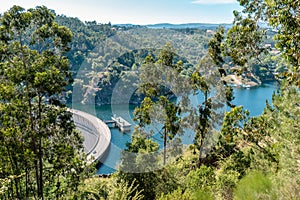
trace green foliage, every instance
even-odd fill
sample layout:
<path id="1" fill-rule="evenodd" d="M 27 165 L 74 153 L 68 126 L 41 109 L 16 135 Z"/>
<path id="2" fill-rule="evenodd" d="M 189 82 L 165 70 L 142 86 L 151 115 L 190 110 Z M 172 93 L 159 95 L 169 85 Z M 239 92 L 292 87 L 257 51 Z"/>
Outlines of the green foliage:
<path id="1" fill-rule="evenodd" d="M 130 185 L 129 183 L 124 181 L 125 180 L 116 181 L 112 180 L 114 181 L 110 184 L 114 185 L 108 193 L 108 199 L 115 200 L 115 199 L 122 200 L 139 200 L 143 199 L 144 196 L 142 194 L 143 191 L 139 191 L 137 186 L 134 180 L 133 180 Z"/>
<path id="2" fill-rule="evenodd" d="M 285 80 L 286 85 L 282 85 L 279 94 L 274 94 L 272 106 L 268 104 L 263 115 L 250 118 L 249 112 L 240 107 L 234 107 L 225 114 L 217 143 L 213 146 L 211 152 L 202 161 L 200 167 L 194 171 L 190 171 L 195 165 L 191 164 L 190 170 L 181 162 L 185 174 L 176 180 L 181 184 L 176 190 L 168 192 L 164 191 L 160 199 L 192 199 L 199 189 L 207 188 L 214 193 L 213 198 L 226 199 L 273 199 L 277 198 L 286 199 L 297 199 L 299 195 L 299 121 L 299 55 L 297 51 L 299 44 L 299 29 L 296 25 L 299 17 L 299 3 L 294 1 L 270 1 L 244 0 L 239 3 L 245 7 L 243 15 L 235 11 L 235 23 L 225 37 L 222 28 L 218 31 L 209 44 L 210 62 L 200 63 L 204 70 L 214 68 L 213 63 L 223 71 L 234 64 L 240 66 L 235 72 L 240 74 L 253 73 L 258 74 L 263 81 L 272 80 L 272 70 L 279 67 L 282 72 L 287 65 L 290 71 L 280 76 Z M 207 97 L 200 112 L 191 112 L 196 119 L 200 122 L 197 127 L 199 131 L 196 145 L 200 151 L 207 130 L 210 126 L 209 100 Z M 280 51 L 285 61 L 281 58 L 274 59 L 267 54 L 270 49 L 263 42 L 270 39 L 266 37 L 267 31 L 261 27 L 261 21 L 267 22 L 273 28 L 277 28 L 278 32 L 274 33 L 276 46 Z M 205 74 L 200 70 L 192 74 L 191 79 L 195 90 L 200 90 L 205 93 L 209 91 L 211 82 L 207 81 Z M 232 88 L 226 88 L 227 100 L 232 100 Z M 259 169 L 271 173 L 268 177 L 254 170 Z M 165 58 L 165 63 L 171 64 L 168 60 L 172 55 Z M 251 81 L 258 81 L 256 77 L 252 76 Z M 202 114 L 199 119 L 196 114 Z M 154 65 L 153 61 L 149 66 Z M 209 61 L 206 57 L 205 61 Z"/>
<path id="3" fill-rule="evenodd" d="M 55 15 L 55 21 L 63 26 L 68 27 L 72 32 L 72 41 L 70 44 L 70 50 L 67 55 L 72 65 L 72 70 L 77 71 L 84 60 L 88 55 L 88 53 L 94 49 L 100 42 L 115 34 L 117 32 L 112 28 L 111 24 L 99 24 L 94 21 L 92 22 L 83 22 L 76 18 L 67 17 L 63 15 Z"/>
<path id="4" fill-rule="evenodd" d="M 297 86 L 290 86 L 288 87 L 283 87 L 281 93 L 273 96 L 273 107 L 268 107 L 264 114 L 268 122 L 272 140 L 268 139 L 269 143 L 266 149 L 274 155 L 278 163 L 275 169 L 277 173 L 273 175 L 275 191 L 279 199 L 295 199 L 299 198 L 299 166 L 300 155 L 299 152 L 299 141 L 300 143 L 299 134 L 299 114 L 300 112 L 298 104 L 300 94 Z"/>
<path id="5" fill-rule="evenodd" d="M 166 194 L 173 191 L 177 189 L 179 184 L 178 183 L 178 172 L 176 171 L 174 171 L 168 167 L 164 167 L 166 168 L 158 169 L 156 173 L 158 178 L 157 184 L 155 188 L 156 197 L 159 197 L 160 194 Z"/>
<path id="6" fill-rule="evenodd" d="M 241 149 L 243 145 L 243 136 L 244 132 L 243 127 L 247 119 L 247 117 L 249 113 L 248 111 L 244 111 L 242 107 L 238 106 L 239 107 L 232 108 L 231 111 L 225 113 L 224 119 L 223 120 L 223 124 L 221 128 L 220 134 L 217 140 L 217 142 L 212 149 L 212 150 L 203 161 L 204 163 L 212 165 L 216 165 L 218 161 L 227 159 L 228 158 L 232 155 L 238 153 Z"/>
<path id="7" fill-rule="evenodd" d="M 221 68 L 224 63 L 224 60 L 222 56 L 222 42 L 224 38 L 224 33 L 225 31 L 223 27 L 220 27 L 216 32 L 213 37 L 209 42 L 208 44 L 209 46 L 208 53 L 209 55 L 217 66 Z"/>
<path id="8" fill-rule="evenodd" d="M 226 38 L 226 51 L 231 58 L 234 63 L 240 66 L 243 66 L 252 58 L 258 59 L 258 56 L 265 51 L 265 47 L 262 45 L 262 41 L 266 34 L 265 30 L 260 28 L 255 20 L 248 18 L 243 18 L 238 12 L 234 12 L 235 18 L 234 25 L 228 32 Z"/>
<path id="9" fill-rule="evenodd" d="M 260 172 L 257 172 L 253 171 L 240 180 L 237 185 L 235 190 L 234 191 L 234 199 L 239 200 L 247 200 L 268 199 L 276 199 L 275 196 L 270 196 L 272 191 L 272 187 L 273 187 L 272 183 L 268 176 L 265 175 Z"/>
<path id="10" fill-rule="evenodd" d="M 203 76 L 201 76 L 201 74 L 197 71 L 196 71 L 192 74 L 191 78 L 193 89 L 196 91 L 200 90 L 204 93 L 207 93 L 209 89 L 208 83 L 205 80 Z"/>
<path id="11" fill-rule="evenodd" d="M 165 195 L 162 194 L 159 199 L 160 200 L 212 200 L 214 199 L 212 193 L 208 190 L 200 189 L 193 193 L 188 190 L 183 191 L 181 188 L 178 188 L 178 189 L 172 192 Z"/>
<path id="12" fill-rule="evenodd" d="M 142 127 L 146 126 L 144 125 L 149 125 L 151 122 L 151 113 L 152 107 L 154 103 L 149 97 L 145 97 L 140 106 L 134 109 L 135 121 L 136 119 L 139 123 L 139 126 Z"/>
<path id="13" fill-rule="evenodd" d="M 191 195 L 191 200 L 213 200 L 214 198 L 214 197 L 211 191 L 209 190 L 199 189 L 201 190 L 198 190 Z"/>
<path id="14" fill-rule="evenodd" d="M 107 179 L 103 179 L 96 177 L 92 178 L 90 178 L 83 181 L 79 187 L 78 192 L 77 192 L 69 199 L 82 199 L 82 200 L 86 199 L 97 200 L 101 199 L 106 199 L 108 195 L 108 191 L 110 191 L 113 184 L 112 183 L 113 181 L 108 182 L 110 181 Z"/>
<path id="15" fill-rule="evenodd" d="M 159 147 L 158 143 L 153 141 L 150 139 L 148 139 L 146 133 L 139 129 L 139 127 L 135 127 L 134 133 L 132 135 L 132 139 L 131 143 L 126 143 L 127 149 L 123 152 L 122 159 L 122 164 L 120 168 L 121 171 L 128 172 L 146 172 L 155 170 L 155 167 L 157 167 L 157 163 L 158 159 L 157 154 Z"/>
<path id="16" fill-rule="evenodd" d="M 170 67 L 174 65 L 174 64 L 175 50 L 172 46 L 170 42 L 168 42 L 168 44 L 167 42 L 165 46 L 164 44 L 164 47 L 160 50 L 158 58 L 159 59 L 158 62 L 159 63 L 165 66 L 169 66 Z"/>
<path id="17" fill-rule="evenodd" d="M 0 190 L 0 199 L 36 199 L 46 197 L 52 199 L 156 199 L 299 199 L 300 126 L 299 89 L 299 65 L 300 61 L 299 46 L 299 1 L 280 1 L 239 0 L 240 4 L 244 7 L 243 14 L 234 11 L 235 19 L 233 26 L 226 35 L 224 28 L 219 28 L 208 43 L 203 31 L 187 30 L 168 32 L 165 36 L 160 30 L 148 29 L 139 27 L 139 31 L 117 36 L 111 40 L 107 39 L 115 35 L 119 27 L 93 22 L 82 22 L 76 18 L 59 17 L 43 6 L 28 10 L 15 6 L 0 17 Z M 132 136 L 132 141 L 122 155 L 122 162 L 118 172 L 111 178 L 106 180 L 95 178 L 80 182 L 85 171 L 84 157 L 82 153 L 82 139 L 76 131 L 69 112 L 59 102 L 65 89 L 71 82 L 70 63 L 71 69 L 77 76 L 73 86 L 85 93 L 75 100 L 88 102 L 88 94 L 97 90 L 96 103 L 108 103 L 113 89 L 118 82 L 122 83 L 121 96 L 128 91 L 127 85 L 135 85 L 139 77 L 142 83 L 138 90 L 144 95 L 133 97 L 131 101 L 136 103 L 146 95 L 139 108 L 135 109 L 135 117 L 139 124 Z M 211 91 L 223 90 L 217 84 L 224 85 L 222 76 L 231 71 L 241 74 L 254 73 L 263 81 L 273 80 L 274 69 L 283 80 L 279 94 L 274 94 L 272 105 L 267 104 L 265 111 L 261 116 L 249 118 L 249 113 L 241 107 L 235 107 L 229 102 L 234 99 L 232 87 L 226 87 L 224 91 L 226 98 L 215 102 L 210 96 Z M 161 124 L 165 148 L 173 142 L 177 144 L 177 135 L 182 131 L 181 126 L 191 127 L 196 133 L 194 148 L 186 151 L 187 156 L 178 157 L 174 162 L 162 169 L 158 152 L 159 145 L 151 140 L 143 128 L 153 122 Z M 216 142 L 206 157 L 202 157 L 202 152 L 210 141 L 208 137 L 212 130 L 222 120 L 223 124 Z M 195 109 L 190 108 L 188 100 L 184 97 L 201 91 L 205 98 L 201 105 Z M 233 109 L 226 113 L 224 119 L 215 113 L 217 103 L 225 102 Z M 280 52 L 278 55 L 266 54 L 273 46 L 273 42 Z M 199 62 L 199 67 L 196 71 L 194 66 L 204 54 L 208 45 L 208 55 Z M 261 22 L 265 22 L 277 31 L 262 29 Z M 188 41 L 181 39 L 180 31 L 190 33 Z M 179 103 L 169 100 L 176 95 L 183 97 Z M 136 43 L 140 44 L 140 50 L 132 50 Z M 182 114 L 189 114 L 187 121 L 183 121 Z M 275 43 L 267 37 L 267 33 L 275 38 Z M 266 172 L 268 176 L 256 171 L 256 169 Z M 239 65 L 237 69 L 229 70 L 234 65 Z M 265 42 L 271 43 L 271 47 L 264 46 Z M 165 47 L 158 46 L 162 42 L 166 43 Z M 258 81 L 254 75 L 250 81 Z M 96 82 L 90 87 L 90 79 Z M 81 65 L 81 74 L 76 74 Z M 160 42 L 153 43 L 159 36 Z M 173 38 L 172 44 L 166 42 Z M 199 45 L 195 45 L 195 40 L 199 41 Z M 158 52 L 155 48 L 162 48 Z M 98 46 L 102 47 L 93 51 Z M 178 55 L 188 56 L 183 58 Z"/>
<path id="18" fill-rule="evenodd" d="M 121 159 L 122 163 L 116 175 L 117 179 L 121 181 L 125 180 L 126 181 L 133 184 L 145 197 L 145 199 L 152 199 L 156 196 L 155 188 L 158 183 L 158 176 L 155 171 L 158 167 L 158 156 L 157 152 L 156 152 L 159 148 L 158 144 L 147 138 L 145 133 L 141 131 L 137 126 L 132 136 L 132 142 L 127 144 L 127 150 L 123 151 Z"/>
<path id="19" fill-rule="evenodd" d="M 216 186 L 215 188 L 217 192 L 216 191 L 215 197 L 221 199 L 232 199 L 233 197 L 233 191 L 239 179 L 240 174 L 236 171 L 232 170 L 220 170 L 216 172 Z"/>
<path id="20" fill-rule="evenodd" d="M 180 119 L 177 114 L 180 114 L 180 108 L 173 103 L 164 96 L 160 96 L 159 99 L 159 103 L 165 110 L 165 115 L 163 118 L 164 122 L 164 126 L 163 128 L 166 132 L 166 136 L 168 140 L 172 140 L 178 132 L 180 127 Z"/>
<path id="21" fill-rule="evenodd" d="M 298 10 L 299 2 L 293 2 L 271 1 L 261 2 L 258 5 L 257 2 L 252 0 L 253 1 L 242 1 L 240 2 L 246 12 L 253 15 L 257 19 L 261 19 L 263 20 L 273 27 L 277 27 L 281 25 L 277 36 L 279 41 L 279 44 L 283 45 L 283 43 L 287 43 L 286 45 L 286 49 L 294 50 L 291 47 L 292 44 L 296 44 L 299 38 L 292 38 L 293 34 L 297 34 L 298 29 L 295 25 L 298 13 L 294 11 Z M 280 50 L 284 50 L 281 47 Z"/>
<path id="22" fill-rule="evenodd" d="M 141 67 L 140 78 L 140 82 L 139 89 L 146 97 L 139 108 L 135 109 L 135 120 L 138 121 L 140 126 L 143 127 L 152 123 L 156 121 L 157 122 L 163 125 L 162 129 L 163 131 L 162 135 L 164 148 L 164 156 L 163 163 L 166 164 L 166 159 L 167 155 L 166 149 L 167 143 L 173 139 L 180 131 L 180 124 L 181 122 L 180 117 L 181 111 L 178 105 L 174 102 L 169 99 L 169 94 L 175 92 L 169 90 L 177 87 L 176 78 L 179 82 L 183 80 L 180 74 L 179 64 L 174 64 L 174 59 L 175 55 L 174 50 L 170 43 L 168 43 L 159 51 L 159 58 L 157 62 L 153 63 L 151 57 L 148 55 L 146 58 L 145 64 Z M 166 87 L 170 87 L 170 89 Z"/>
<path id="23" fill-rule="evenodd" d="M 69 49 L 68 45 L 73 35 L 66 27 L 60 26 L 54 21 L 55 15 L 44 6 L 39 6 L 33 9 L 26 10 L 18 6 L 14 6 L 0 17 L 0 49 L 1 53 L 0 64 L 1 87 L 0 92 L 0 159 L 1 177 L 10 182 L 3 193 L 1 198 L 12 199 L 18 199 L 37 198 L 42 199 L 46 196 L 50 198 L 59 198 L 63 196 L 67 196 L 76 191 L 85 168 L 82 140 L 81 135 L 75 130 L 75 126 L 72 120 L 72 115 L 59 101 L 65 88 L 71 81 L 71 76 L 68 59 L 64 55 Z"/>
<path id="24" fill-rule="evenodd" d="M 187 176 L 186 183 L 188 188 L 193 192 L 197 191 L 201 189 L 204 190 L 208 190 L 214 186 L 216 180 L 215 178 L 215 174 L 213 168 L 202 165 L 201 167 L 196 169 L 196 170 L 190 172 Z"/>
<path id="25" fill-rule="evenodd" d="M 138 191 L 137 189 L 137 185 L 135 184 L 135 180 L 132 180 L 134 181 L 130 183 L 123 180 L 118 180 L 114 177 L 112 177 L 108 179 L 105 179 L 96 177 L 94 178 L 90 178 L 85 180 L 83 184 L 79 187 L 79 191 L 72 197 L 69 198 L 72 199 L 79 199 L 86 200 L 84 199 L 95 200 L 102 200 L 106 199 L 111 200 L 119 199 L 128 200 L 137 200 L 144 199 L 142 193 L 142 191 Z"/>
<path id="26" fill-rule="evenodd" d="M 261 20 L 277 30 L 276 34 L 274 36 L 275 41 L 276 41 L 275 45 L 282 54 L 282 55 L 291 65 L 289 72 L 284 75 L 289 79 L 291 83 L 295 83 L 299 86 L 299 68 L 299 63 L 300 57 L 298 51 L 300 38 L 299 33 L 300 30 L 298 26 L 299 18 L 299 1 L 270 1 L 244 0 L 239 2 L 244 8 L 244 12 L 249 14 L 248 17 L 256 20 L 257 21 Z"/>
<path id="27" fill-rule="evenodd" d="M 82 95 L 81 100 L 86 103 L 92 103 L 92 100 L 88 99 L 88 95 L 91 95 L 91 92 L 96 93 L 96 104 L 110 104 L 111 100 L 112 92 L 119 80 L 132 80 L 123 76 L 125 72 L 139 72 L 142 65 L 146 64 L 150 65 L 156 62 L 162 64 L 162 60 L 167 60 L 172 58 L 172 66 L 183 73 L 190 75 L 194 69 L 193 65 L 197 63 L 198 58 L 204 56 L 204 44 L 206 44 L 207 37 L 200 32 L 191 37 L 181 37 L 185 35 L 176 31 L 156 29 L 138 28 L 137 27 L 130 30 L 124 31 L 124 28 L 95 23 L 93 26 L 97 26 L 101 31 L 97 29 L 91 31 L 91 26 L 76 19 L 63 16 L 57 16 L 57 20 L 71 29 L 73 33 L 73 40 L 71 44 L 71 52 L 67 53 L 72 65 L 72 71 L 74 71 L 74 76 L 82 81 L 82 87 L 78 88 L 82 93 L 74 96 Z M 140 103 L 143 98 L 135 93 L 130 100 L 130 103 Z M 165 44 L 169 42 L 171 37 L 173 48 L 171 45 L 169 49 L 160 45 Z M 146 56 L 151 56 L 152 62 L 147 62 Z M 160 50 L 170 54 L 160 55 Z M 172 51 L 175 49 L 180 49 L 180 52 Z M 124 82 L 129 86 L 132 84 Z M 128 102 L 119 102 L 123 104 Z"/>
<path id="28" fill-rule="evenodd" d="M 190 192 L 188 190 L 184 191 L 183 192 L 181 188 L 178 188 L 178 189 L 174 191 L 171 193 L 169 193 L 165 195 L 162 194 L 159 199 L 160 200 L 189 200 L 191 199 L 190 195 L 191 196 Z"/>

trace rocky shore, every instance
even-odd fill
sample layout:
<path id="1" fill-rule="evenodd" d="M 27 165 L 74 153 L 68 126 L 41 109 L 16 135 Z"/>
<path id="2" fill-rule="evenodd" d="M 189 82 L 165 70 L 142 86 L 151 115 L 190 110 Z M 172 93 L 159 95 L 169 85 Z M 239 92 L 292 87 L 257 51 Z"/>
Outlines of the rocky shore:
<path id="1" fill-rule="evenodd" d="M 226 83 L 232 86 L 238 87 L 242 87 L 247 88 L 259 86 L 261 85 L 261 81 L 257 78 L 252 75 L 250 75 L 246 77 L 241 76 L 241 75 L 232 74 L 224 77 L 223 80 L 227 82 Z"/>

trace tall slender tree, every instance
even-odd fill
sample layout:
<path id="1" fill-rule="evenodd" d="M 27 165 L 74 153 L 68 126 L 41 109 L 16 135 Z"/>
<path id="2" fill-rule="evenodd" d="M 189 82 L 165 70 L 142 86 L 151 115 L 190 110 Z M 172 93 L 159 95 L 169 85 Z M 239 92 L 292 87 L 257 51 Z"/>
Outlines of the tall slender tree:
<path id="1" fill-rule="evenodd" d="M 83 169 L 82 139 L 79 133 L 75 131 L 75 127 L 71 118 L 72 116 L 60 102 L 64 89 L 71 81 L 68 59 L 64 55 L 69 49 L 68 44 L 71 40 L 72 34 L 66 27 L 60 26 L 54 21 L 55 17 L 54 13 L 43 6 L 32 9 L 26 10 L 18 6 L 14 6 L 0 17 L 0 77 L 1 81 L 0 98 L 0 141 L 1 145 L 0 158 L 1 178 L 9 178 L 11 182 L 4 196 L 9 199 L 27 199 L 31 197 L 44 199 L 45 195 L 51 198 L 58 198 L 62 195 L 68 193 L 68 187 L 76 189 L 79 182 L 79 176 Z"/>
<path id="2" fill-rule="evenodd" d="M 175 137 L 180 131 L 180 125 L 181 121 L 180 116 L 181 111 L 176 102 L 169 100 L 175 90 L 184 87 L 183 85 L 176 85 L 183 82 L 180 78 L 181 67 L 180 62 L 174 64 L 175 51 L 170 43 L 167 43 L 160 51 L 156 63 L 151 56 L 147 56 L 145 62 L 140 71 L 140 86 L 139 90 L 147 97 L 143 101 L 140 107 L 135 110 L 136 119 L 141 127 L 149 124 L 155 121 L 162 124 L 162 132 L 161 132 L 163 140 L 163 164 L 166 164 L 167 154 L 167 143 Z M 158 111 L 154 114 L 152 110 Z M 177 79 L 178 83 L 175 83 Z"/>

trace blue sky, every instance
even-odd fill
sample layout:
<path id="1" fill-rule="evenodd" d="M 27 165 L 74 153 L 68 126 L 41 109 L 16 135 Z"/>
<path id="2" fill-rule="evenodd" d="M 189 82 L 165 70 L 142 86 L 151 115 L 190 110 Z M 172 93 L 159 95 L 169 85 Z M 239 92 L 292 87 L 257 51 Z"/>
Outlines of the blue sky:
<path id="1" fill-rule="evenodd" d="M 114 24 L 122 24 L 127 23 L 140 24 L 169 23 L 177 23 L 175 24 L 192 22 L 205 23 L 231 23 L 233 20 L 232 10 L 241 10 L 236 0 L 64 0 L 60 1 L 48 0 L 0 0 L 0 12 L 2 13 L 14 5 L 19 5 L 25 8 L 30 8 L 39 5 L 44 5 L 51 9 L 55 10 L 57 14 L 65 14 L 66 16 L 77 17 L 83 21 L 90 21 L 95 20 L 100 23 L 105 23 L 110 22 Z"/>

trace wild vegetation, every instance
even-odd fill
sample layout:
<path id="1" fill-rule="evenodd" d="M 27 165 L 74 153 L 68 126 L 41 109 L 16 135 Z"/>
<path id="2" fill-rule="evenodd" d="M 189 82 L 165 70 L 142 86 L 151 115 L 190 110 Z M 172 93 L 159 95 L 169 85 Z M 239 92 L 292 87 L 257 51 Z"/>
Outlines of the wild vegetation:
<path id="1" fill-rule="evenodd" d="M 1 16 L 0 20 L 1 26 L 0 38 L 1 54 L 0 75 L 1 79 L 0 94 L 0 132 L 1 136 L 0 143 L 0 166 L 1 172 L 0 195 L 1 199 L 26 199 L 30 198 L 41 199 L 45 197 L 52 198 L 61 198 L 67 195 L 71 195 L 72 191 L 76 191 L 80 183 L 83 172 L 88 169 L 85 165 L 81 134 L 75 131 L 75 126 L 71 119 L 72 116 L 60 102 L 61 95 L 72 78 L 69 69 L 69 62 L 65 54 L 69 48 L 68 44 L 71 40 L 72 34 L 69 29 L 56 23 L 54 14 L 44 7 L 39 7 L 25 11 L 22 7 L 15 6 Z"/>
<path id="2" fill-rule="evenodd" d="M 299 73 L 300 61 L 299 46 L 300 42 L 299 15 L 300 1 L 274 1 L 238 0 L 244 8 L 243 13 L 234 12 L 235 20 L 229 31 L 219 27 L 212 36 L 203 31 L 189 32 L 189 37 L 182 37 L 182 31 L 166 31 L 163 35 L 160 31 L 139 27 L 127 28 L 92 22 L 82 22 L 75 18 L 60 16 L 44 7 L 38 7 L 28 10 L 15 6 L 0 17 L 0 154 L 0 199 L 7 199 L 274 199 L 300 199 L 300 151 L 299 147 L 300 139 L 300 95 L 299 91 L 300 81 Z M 117 171 L 109 178 L 100 178 L 93 175 L 92 167 L 86 166 L 81 137 L 75 129 L 71 116 L 62 102 L 66 94 L 66 90 L 72 88 L 81 88 L 82 96 L 76 95 L 74 101 L 95 103 L 88 95 L 96 93 L 96 103 L 112 103 L 107 100 L 101 99 L 103 95 L 111 96 L 110 92 L 120 80 L 125 81 L 140 80 L 137 86 L 140 104 L 135 111 L 135 118 L 138 124 L 122 156 L 122 162 Z M 266 102 L 265 110 L 260 116 L 250 117 L 248 111 L 232 104 L 233 95 L 232 89 L 223 79 L 224 74 L 233 72 L 241 74 L 251 72 L 263 79 L 267 80 L 273 76 L 280 81 L 280 89 L 273 94 L 272 102 Z M 145 127 L 154 123 L 160 123 L 164 149 L 162 153 L 158 152 L 159 144 L 151 139 L 152 132 Z M 165 148 L 168 147 L 181 147 L 179 137 L 188 128 L 195 133 L 194 143 L 186 148 Z M 196 93 L 202 93 L 204 98 L 196 107 L 192 107 L 187 97 Z M 274 36 L 271 46 L 265 45 L 270 35 L 260 24 L 266 23 Z M 222 105 L 227 105 L 232 109 L 224 114 L 219 112 Z M 174 93 L 179 99 L 175 102 L 170 98 Z M 72 72 L 76 79 L 72 85 Z M 273 45 L 278 51 L 275 55 Z M 170 37 L 175 39 L 168 43 Z"/>
<path id="3" fill-rule="evenodd" d="M 112 93 L 119 81 L 128 82 L 136 80 L 138 75 L 136 73 L 140 68 L 148 55 L 151 55 L 156 62 L 159 58 L 159 52 L 165 44 L 170 42 L 175 54 L 174 62 L 182 61 L 182 69 L 184 74 L 191 74 L 198 67 L 199 63 L 206 54 L 208 49 L 208 44 L 217 26 L 211 27 L 213 29 L 192 29 L 188 28 L 178 29 L 153 29 L 141 26 L 114 26 L 110 24 L 98 24 L 95 22 L 82 22 L 75 18 L 69 18 L 65 16 L 57 16 L 55 21 L 71 29 L 74 38 L 70 44 L 71 49 L 67 54 L 70 61 L 74 80 L 73 87 L 69 86 L 69 90 L 73 89 L 73 95 L 69 96 L 68 102 L 95 103 L 99 105 L 115 103 L 121 104 L 126 102 L 111 102 Z M 246 63 L 244 72 L 238 71 L 235 65 L 227 59 L 227 65 L 223 66 L 227 73 L 240 75 L 245 74 L 251 74 L 254 76 L 249 81 L 253 80 L 258 83 L 262 82 L 275 81 L 277 72 L 284 71 L 286 65 L 274 53 L 261 55 L 259 62 L 254 59 Z M 270 50 L 274 50 L 274 44 L 271 38 L 273 33 L 270 28 L 266 35 L 262 39 L 261 49 L 267 45 Z M 130 103 L 135 104 L 141 103 L 142 99 L 137 95 L 132 97 Z"/>

